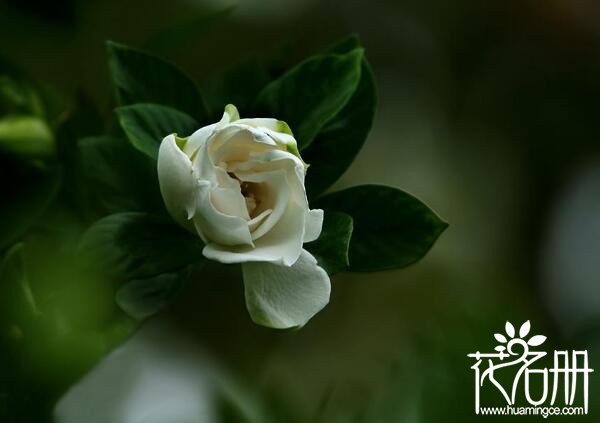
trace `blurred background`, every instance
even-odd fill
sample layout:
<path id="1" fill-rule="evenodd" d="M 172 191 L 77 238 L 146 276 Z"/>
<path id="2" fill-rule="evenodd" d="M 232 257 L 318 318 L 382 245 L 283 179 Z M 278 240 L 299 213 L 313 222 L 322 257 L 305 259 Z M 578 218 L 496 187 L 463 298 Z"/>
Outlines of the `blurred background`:
<path id="1" fill-rule="evenodd" d="M 99 421 L 130 422 L 121 417 L 153 403 L 180 412 L 178 419 L 136 421 L 244 421 L 242 416 L 267 416 L 275 421 L 395 422 L 481 421 L 474 413 L 473 373 L 468 353 L 493 350 L 493 333 L 502 332 L 507 319 L 517 326 L 530 319 L 533 332 L 547 335 L 546 349 L 588 349 L 592 368 L 600 369 L 600 77 L 600 3 L 590 0 L 506 1 L 390 1 L 240 0 L 234 9 L 214 16 L 232 4 L 228 1 L 172 0 L 168 2 L 73 0 L 53 3 L 6 0 L 0 3 L 0 61 L 5 68 L 43 86 L 64 106 L 83 96 L 104 118 L 111 115 L 112 101 L 104 45 L 106 39 L 151 49 L 179 64 L 209 92 L 213 77 L 242 61 L 270 59 L 287 66 L 352 32 L 360 36 L 378 82 L 379 104 L 373 129 L 360 155 L 334 189 L 365 183 L 387 184 L 412 192 L 451 224 L 424 260 L 406 269 L 375 274 L 341 274 L 334 276 L 331 303 L 300 332 L 277 332 L 255 327 L 245 313 L 242 290 L 233 268 L 229 279 L 208 268 L 173 307 L 152 321 L 95 369 L 96 361 L 128 336 L 129 323 L 103 323 L 101 331 L 88 322 L 98 318 L 103 306 L 90 311 L 89 291 L 69 290 L 74 316 L 85 316 L 59 337 L 38 338 L 27 353 L 14 352 L 25 370 L 17 374 L 20 392 L 13 395 L 0 385 L 0 406 L 9 421 L 27 421 L 34 407 L 36 422 L 47 418 L 59 398 L 91 368 L 93 373 L 63 400 L 62 421 L 93 414 L 94 407 L 121 411 Z M 81 280 L 69 257 L 32 265 L 41 280 Z M 600 380 L 598 369 L 590 381 L 590 415 L 563 420 L 598 421 Z M 51 217 L 39 217 L 38 229 L 48 220 L 65 223 L 62 232 L 77 231 L 61 211 L 51 211 Z M 20 191 L 27 178 L 2 179 L 4 192 Z M 24 249 L 55 249 L 55 243 L 32 240 Z M 91 285 L 99 302 L 111 302 L 99 282 Z M 14 206 L 12 195 L 4 194 L 0 209 Z M 185 417 L 186 412 L 207 415 L 206 420 Z M 485 417 L 506 422 L 511 417 Z M 85 310 L 76 309 L 84 297 Z M 74 401 L 82 410 L 72 411 Z"/>

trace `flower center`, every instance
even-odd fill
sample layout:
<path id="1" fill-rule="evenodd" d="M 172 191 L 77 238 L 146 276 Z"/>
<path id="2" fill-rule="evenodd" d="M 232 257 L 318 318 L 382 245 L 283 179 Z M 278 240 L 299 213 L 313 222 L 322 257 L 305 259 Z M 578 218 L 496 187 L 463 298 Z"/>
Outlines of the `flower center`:
<path id="1" fill-rule="evenodd" d="M 259 184 L 251 182 L 244 182 L 246 181 L 240 183 L 241 193 L 244 197 L 250 218 L 254 218 L 256 215 L 260 205 L 260 200 L 259 195 L 260 188 Z"/>
<path id="2" fill-rule="evenodd" d="M 228 172 L 228 175 L 232 178 L 237 180 L 240 184 L 240 189 L 241 193 L 245 200 L 248 213 L 251 219 L 255 217 L 263 211 L 258 208 L 261 204 L 260 196 L 259 194 L 261 190 L 260 184 L 252 182 L 243 181 L 238 178 L 233 172 Z"/>

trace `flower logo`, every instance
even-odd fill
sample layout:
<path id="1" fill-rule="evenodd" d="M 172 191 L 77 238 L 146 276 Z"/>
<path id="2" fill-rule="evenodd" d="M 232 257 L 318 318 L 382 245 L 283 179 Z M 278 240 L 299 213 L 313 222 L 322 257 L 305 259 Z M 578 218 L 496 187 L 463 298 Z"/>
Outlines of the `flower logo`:
<path id="1" fill-rule="evenodd" d="M 528 320 L 520 326 L 518 337 L 515 337 L 516 333 L 515 328 L 511 322 L 507 321 L 505 325 L 505 329 L 506 335 L 499 333 L 494 333 L 494 338 L 501 344 L 507 344 L 507 346 L 499 345 L 494 348 L 498 352 L 502 353 L 508 349 L 510 354 L 515 355 L 512 351 L 510 347 L 517 343 L 521 344 L 525 341 L 528 346 L 535 347 L 539 346 L 547 340 L 546 336 L 540 335 L 535 335 L 531 337 L 526 341 L 524 340 L 530 332 L 531 328 L 530 320 Z"/>

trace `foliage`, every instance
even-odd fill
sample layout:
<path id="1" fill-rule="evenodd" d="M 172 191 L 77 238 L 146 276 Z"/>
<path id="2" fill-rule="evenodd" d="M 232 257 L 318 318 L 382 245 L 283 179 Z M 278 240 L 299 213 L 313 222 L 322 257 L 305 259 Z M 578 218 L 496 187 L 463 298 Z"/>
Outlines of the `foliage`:
<path id="1" fill-rule="evenodd" d="M 252 62 L 219 76 L 204 96 L 195 82 L 174 64 L 145 51 L 113 42 L 107 42 L 108 65 L 115 94 L 114 114 L 106 119 L 79 100 L 59 117 L 45 91 L 10 74 L 0 74 L 0 153 L 3 206 L 0 210 L 0 251 L 4 257 L 0 274 L 0 299 L 4 302 L 0 322 L 3 357 L 15 367 L 0 379 L 0 399 L 26 388 L 18 385 L 19 371 L 40 357 L 32 352 L 35 345 L 50 340 L 50 353 L 59 368 L 69 362 L 75 342 L 85 351 L 84 358 L 60 379 L 63 390 L 134 328 L 128 316 L 141 321 L 163 310 L 186 286 L 187 281 L 204 262 L 202 241 L 179 227 L 167 215 L 160 196 L 156 174 L 156 160 L 161 139 L 172 132 L 184 137 L 212 121 L 211 112 L 232 101 L 239 104 L 245 116 L 275 117 L 288 123 L 297 138 L 300 152 L 309 166 L 305 187 L 312 206 L 326 210 L 321 237 L 305 246 L 330 276 L 343 271 L 360 272 L 402 268 L 422 258 L 447 225 L 417 198 L 395 188 L 372 185 L 355 187 L 332 193 L 323 194 L 342 176 L 363 146 L 372 124 L 376 105 L 375 80 L 358 37 L 349 37 L 274 77 L 265 64 Z M 54 399 L 40 388 L 11 408 L 0 409 L 0 417 L 11 416 L 33 402 L 41 404 L 40 413 L 48 411 Z M 102 298 L 102 309 L 86 308 L 87 298 Z M 83 308 L 71 309 L 73 301 Z M 164 38 L 156 43 L 164 47 Z"/>

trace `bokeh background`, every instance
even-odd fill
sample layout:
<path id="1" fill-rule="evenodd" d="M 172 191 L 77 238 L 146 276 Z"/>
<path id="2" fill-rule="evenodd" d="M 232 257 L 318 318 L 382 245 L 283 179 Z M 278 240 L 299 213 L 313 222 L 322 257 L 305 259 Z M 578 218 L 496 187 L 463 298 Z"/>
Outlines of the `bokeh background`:
<path id="1" fill-rule="evenodd" d="M 244 60 L 269 60 L 289 65 L 352 32 L 360 36 L 378 82 L 379 104 L 372 133 L 354 164 L 334 188 L 369 183 L 389 184 L 414 193 L 451 224 L 424 260 L 406 269 L 375 274 L 341 274 L 334 277 L 331 304 L 299 332 L 275 332 L 253 326 L 244 310 L 241 285 L 233 268 L 227 276 L 207 268 L 174 306 L 147 326 L 99 367 L 103 373 L 71 397 L 87 413 L 95 402 L 105 409 L 125 409 L 160 404 L 159 410 L 173 410 L 180 419 L 143 421 L 199 421 L 180 416 L 212 410 L 214 421 L 240 421 L 254 414 L 277 421 L 370 422 L 511 421 L 511 417 L 479 417 L 474 414 L 473 374 L 468 353 L 493 349 L 493 333 L 501 332 L 507 319 L 517 326 L 529 319 L 534 332 L 548 335 L 547 349 L 588 349 L 591 367 L 600 369 L 600 69 L 600 3 L 590 0 L 508 1 L 390 1 L 240 0 L 235 9 L 216 18 L 205 17 L 232 4 L 228 1 L 172 0 L 168 2 L 73 0 L 53 3 L 6 0 L 0 3 L 0 61 L 49 89 L 66 104 L 83 95 L 105 116 L 111 116 L 112 90 L 109 84 L 104 41 L 109 39 L 140 47 L 152 45 L 155 51 L 179 64 L 209 91 L 212 77 Z M 86 322 L 59 340 L 36 338 L 18 375 L 24 405 L 5 418 L 13 421 L 43 421 L 66 390 L 112 348 L 125 329 L 103 325 L 102 334 Z M 73 264 L 78 258 L 35 264 L 42 286 L 68 280 L 83 283 Z M 75 314 L 96 321 L 95 302 L 110 301 L 98 282 L 92 292 L 75 290 L 65 301 Z M 590 381 L 590 415 L 562 420 L 598 421 L 600 380 L 595 372 Z M 215 394 L 206 375 L 216 371 L 235 407 Z M 53 242 L 33 239 L 28 248 L 54 250 Z M 9 410 L 16 399 L 0 389 L 0 405 Z M 52 222 L 64 222 L 64 232 L 72 231 L 68 217 L 53 211 Z M 1 182 L 5 190 L 20 186 L 19 179 Z M 178 41 L 164 45 L 165 33 Z M 124 411 L 105 420 L 118 422 Z M 11 206 L 3 198 L 0 209 Z"/>

